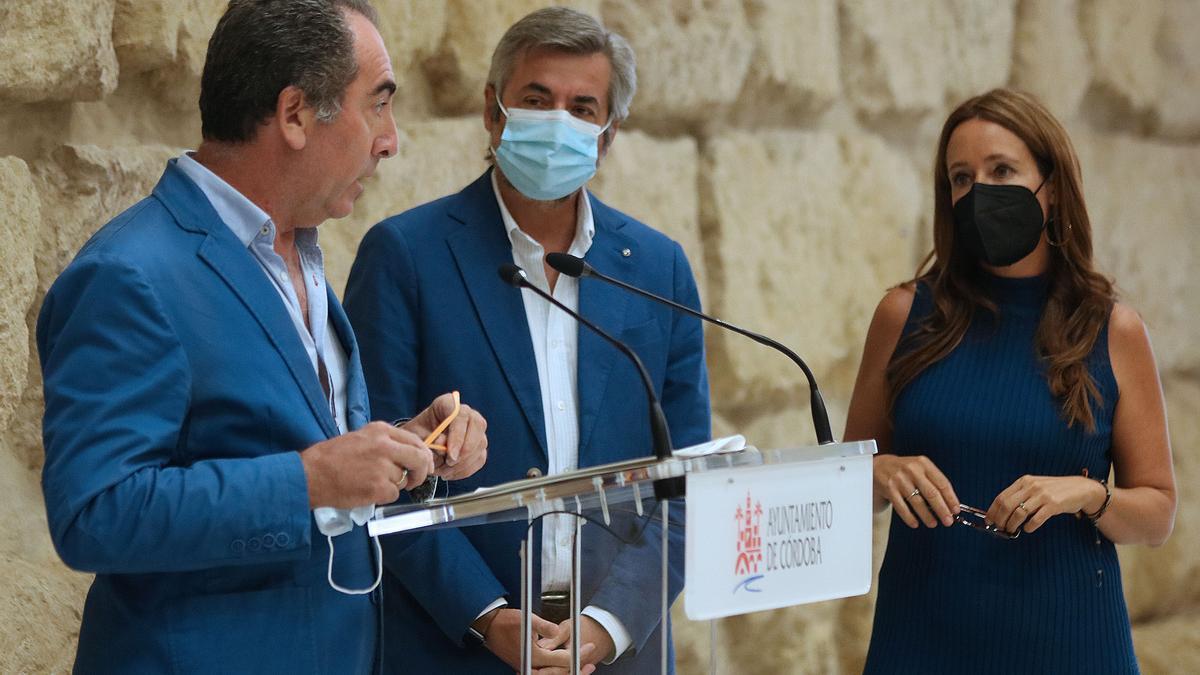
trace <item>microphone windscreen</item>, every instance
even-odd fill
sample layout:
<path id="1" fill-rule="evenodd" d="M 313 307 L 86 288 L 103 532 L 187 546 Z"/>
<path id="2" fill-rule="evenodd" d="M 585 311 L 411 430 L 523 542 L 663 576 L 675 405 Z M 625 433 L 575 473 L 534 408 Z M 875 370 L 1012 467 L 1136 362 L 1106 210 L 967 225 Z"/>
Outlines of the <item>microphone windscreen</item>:
<path id="1" fill-rule="evenodd" d="M 586 264 L 583 259 L 569 254 L 563 253 L 553 252 L 545 255 L 545 260 L 548 265 L 559 272 L 570 277 L 578 278 L 584 274 Z"/>
<path id="2" fill-rule="evenodd" d="M 523 270 L 517 265 L 510 263 L 505 263 L 498 267 L 498 274 L 502 280 L 506 283 L 516 287 L 522 287 Z"/>

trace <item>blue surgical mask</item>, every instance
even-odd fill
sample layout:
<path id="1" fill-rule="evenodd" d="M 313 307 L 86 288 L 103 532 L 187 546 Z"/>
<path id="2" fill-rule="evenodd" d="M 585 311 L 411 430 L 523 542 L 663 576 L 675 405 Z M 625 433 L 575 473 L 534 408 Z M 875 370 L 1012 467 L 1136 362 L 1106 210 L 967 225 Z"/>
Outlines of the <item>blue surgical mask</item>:
<path id="1" fill-rule="evenodd" d="M 497 104 L 507 117 L 499 146 L 494 152 L 498 164 L 505 177 L 520 192 L 531 199 L 542 201 L 556 200 L 571 194 L 585 184 L 595 174 L 598 157 L 598 138 L 609 126 L 600 127 L 577 118 L 564 110 L 552 110 L 506 109 L 497 99 Z"/>

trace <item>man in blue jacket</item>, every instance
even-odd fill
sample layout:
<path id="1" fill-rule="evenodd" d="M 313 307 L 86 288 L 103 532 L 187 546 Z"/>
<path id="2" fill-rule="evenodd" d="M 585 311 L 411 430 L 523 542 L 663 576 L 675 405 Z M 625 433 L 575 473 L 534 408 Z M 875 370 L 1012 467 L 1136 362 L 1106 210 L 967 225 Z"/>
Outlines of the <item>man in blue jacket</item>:
<path id="1" fill-rule="evenodd" d="M 709 439 L 710 419 L 702 333 L 699 322 L 607 286 L 560 276 L 542 262 L 544 253 L 556 251 L 582 256 L 598 270 L 692 306 L 700 304 L 695 281 L 679 244 L 600 202 L 584 189 L 627 115 L 635 87 L 634 55 L 626 42 L 590 16 L 563 7 L 537 11 L 511 26 L 496 48 L 486 89 L 483 122 L 490 135 L 491 168 L 461 192 L 378 223 L 363 240 L 348 283 L 346 308 L 359 337 L 373 410 L 401 416 L 436 391 L 461 388 L 490 420 L 491 460 L 478 474 L 451 487 L 451 492 L 653 454 L 646 398 L 635 369 L 619 352 L 534 295 L 505 285 L 496 275 L 499 265 L 517 263 L 535 283 L 633 347 L 650 372 L 677 448 Z M 385 541 L 385 651 L 396 672 L 504 673 L 519 664 L 518 549 L 524 522 L 398 536 Z M 587 525 L 584 530 L 582 647 L 585 661 L 605 672 L 659 672 L 660 531 L 656 519 L 634 546 Z M 561 624 L 568 601 L 573 523 L 561 516 L 535 530 L 536 553 L 534 667 L 565 667 L 570 623 Z M 682 583 L 682 526 L 672 526 L 670 593 L 674 599 Z M 614 518 L 621 536 L 634 537 L 643 521 Z"/>
<path id="2" fill-rule="evenodd" d="M 316 227 L 326 219 L 346 216 L 378 160 L 394 155 L 397 138 L 390 105 L 395 86 L 389 59 L 365 0 L 233 0 L 212 37 L 202 79 L 201 108 L 204 141 L 198 151 L 171 160 L 153 193 L 99 230 L 51 287 L 39 318 L 37 337 L 45 384 L 43 489 L 53 542 L 68 566 L 97 573 L 84 608 L 75 672 L 159 673 L 272 672 L 364 673 L 378 667 L 379 554 L 361 527 L 376 503 L 388 503 L 432 474 L 459 479 L 479 470 L 487 453 L 483 419 L 465 405 L 441 439 L 448 451 L 436 460 L 423 440 L 454 408 L 450 395 L 441 396 L 402 428 L 371 422 L 357 344 L 350 325 L 325 280 Z"/>

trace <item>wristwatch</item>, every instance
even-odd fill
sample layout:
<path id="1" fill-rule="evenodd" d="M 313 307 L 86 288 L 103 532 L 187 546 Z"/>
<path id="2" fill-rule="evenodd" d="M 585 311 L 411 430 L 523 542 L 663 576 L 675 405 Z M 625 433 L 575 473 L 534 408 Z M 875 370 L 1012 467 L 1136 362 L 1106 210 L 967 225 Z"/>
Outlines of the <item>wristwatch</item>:
<path id="1" fill-rule="evenodd" d="M 466 633 L 464 636 L 464 644 L 469 647 L 483 647 L 486 643 L 486 637 L 472 626 L 468 626 Z"/>
<path id="2" fill-rule="evenodd" d="M 485 634 L 501 608 L 502 609 L 507 605 L 500 605 L 479 617 L 471 624 L 467 628 L 463 640 L 464 644 L 469 647 L 474 646 L 482 646 L 486 645 L 486 639 Z M 475 624 L 481 622 L 480 627 L 482 630 L 476 628 Z"/>

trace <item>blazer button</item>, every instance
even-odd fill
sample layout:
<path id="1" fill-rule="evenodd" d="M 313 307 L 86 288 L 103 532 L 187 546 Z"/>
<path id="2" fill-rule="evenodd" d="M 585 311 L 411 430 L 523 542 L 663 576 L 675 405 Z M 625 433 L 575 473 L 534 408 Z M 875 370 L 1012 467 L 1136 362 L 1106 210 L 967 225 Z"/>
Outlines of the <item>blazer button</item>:
<path id="1" fill-rule="evenodd" d="M 236 555 L 241 555 L 245 550 L 246 545 L 244 540 L 240 539 L 236 539 L 231 542 L 231 551 Z"/>
<path id="2" fill-rule="evenodd" d="M 542 471 L 536 467 L 532 467 L 525 474 L 526 478 L 538 478 L 543 475 Z"/>

